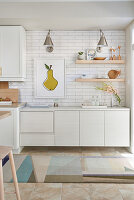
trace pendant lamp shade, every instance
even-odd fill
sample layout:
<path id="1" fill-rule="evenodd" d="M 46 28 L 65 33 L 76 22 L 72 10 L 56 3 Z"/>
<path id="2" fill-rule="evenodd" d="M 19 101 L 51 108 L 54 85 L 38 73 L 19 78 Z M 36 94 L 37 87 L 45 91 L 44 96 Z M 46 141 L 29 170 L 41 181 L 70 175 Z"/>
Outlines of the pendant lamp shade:
<path id="1" fill-rule="evenodd" d="M 49 46 L 53 46 L 53 44 L 52 40 L 50 36 L 50 29 L 47 35 L 45 40 L 44 45 Z"/>
<path id="2" fill-rule="evenodd" d="M 104 47 L 108 46 L 106 39 L 103 32 L 102 31 L 101 29 L 100 31 L 100 39 L 98 43 L 97 47 Z"/>

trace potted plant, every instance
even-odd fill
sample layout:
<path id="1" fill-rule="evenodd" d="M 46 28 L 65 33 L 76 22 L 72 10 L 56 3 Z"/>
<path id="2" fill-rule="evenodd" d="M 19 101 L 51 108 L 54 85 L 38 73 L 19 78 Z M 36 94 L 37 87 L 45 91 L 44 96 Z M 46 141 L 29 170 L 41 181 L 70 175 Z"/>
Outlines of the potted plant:
<path id="1" fill-rule="evenodd" d="M 85 58 L 84 52 L 78 52 L 78 58 L 77 56 L 78 60 L 84 60 Z"/>

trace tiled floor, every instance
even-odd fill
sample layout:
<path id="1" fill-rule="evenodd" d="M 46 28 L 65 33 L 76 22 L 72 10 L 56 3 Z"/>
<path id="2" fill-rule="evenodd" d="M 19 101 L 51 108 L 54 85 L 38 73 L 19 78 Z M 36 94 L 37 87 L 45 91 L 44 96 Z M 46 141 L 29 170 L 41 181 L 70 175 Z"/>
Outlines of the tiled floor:
<path id="1" fill-rule="evenodd" d="M 21 183 L 19 186 L 22 200 L 134 200 L 134 184 L 113 184 L 107 183 L 109 184 L 93 183 L 76 183 L 78 184 L 65 183 L 61 184 L 61 183 Z M 34 154 L 41 153 L 47 155 L 82 155 L 117 155 L 129 155 L 130 153 L 124 148 L 71 148 L 59 147 L 61 148 L 56 147 L 50 148 L 45 148 L 29 147 L 31 148 L 26 148 L 22 151 L 22 155 L 23 153 Z M 8 192 L 13 192 L 14 188 L 12 183 L 6 183 L 5 186 L 5 191 Z M 6 200 L 15 200 L 15 194 L 6 194 Z"/>

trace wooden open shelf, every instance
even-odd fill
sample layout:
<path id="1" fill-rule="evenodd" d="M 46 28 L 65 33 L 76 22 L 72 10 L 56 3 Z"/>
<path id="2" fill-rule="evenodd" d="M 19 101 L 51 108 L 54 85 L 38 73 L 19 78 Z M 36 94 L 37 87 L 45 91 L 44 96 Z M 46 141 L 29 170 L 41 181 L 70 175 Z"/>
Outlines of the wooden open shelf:
<path id="1" fill-rule="evenodd" d="M 87 78 L 81 79 L 83 78 L 79 78 L 74 80 L 77 82 L 123 82 L 126 80 L 124 79 L 93 79 Z"/>
<path id="2" fill-rule="evenodd" d="M 125 60 L 76 60 L 76 62 L 74 63 L 79 64 L 125 64 Z"/>

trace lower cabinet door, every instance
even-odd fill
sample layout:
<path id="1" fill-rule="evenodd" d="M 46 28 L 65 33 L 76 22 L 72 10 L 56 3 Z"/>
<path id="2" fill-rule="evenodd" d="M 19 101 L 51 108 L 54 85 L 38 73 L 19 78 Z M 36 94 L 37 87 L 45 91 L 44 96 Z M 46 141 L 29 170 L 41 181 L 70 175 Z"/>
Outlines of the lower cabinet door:
<path id="1" fill-rule="evenodd" d="M 14 125 L 13 115 L 13 111 L 11 115 L 12 116 L 9 116 L 0 120 L 0 145 L 9 146 L 15 147 L 14 146 L 14 128 L 13 123 Z"/>
<path id="2" fill-rule="evenodd" d="M 105 111 L 105 146 L 129 146 L 130 141 L 129 124 L 129 111 Z"/>
<path id="3" fill-rule="evenodd" d="M 80 111 L 80 146 L 104 146 L 104 111 Z"/>
<path id="4" fill-rule="evenodd" d="M 55 142 L 56 146 L 79 146 L 79 111 L 55 111 Z"/>

